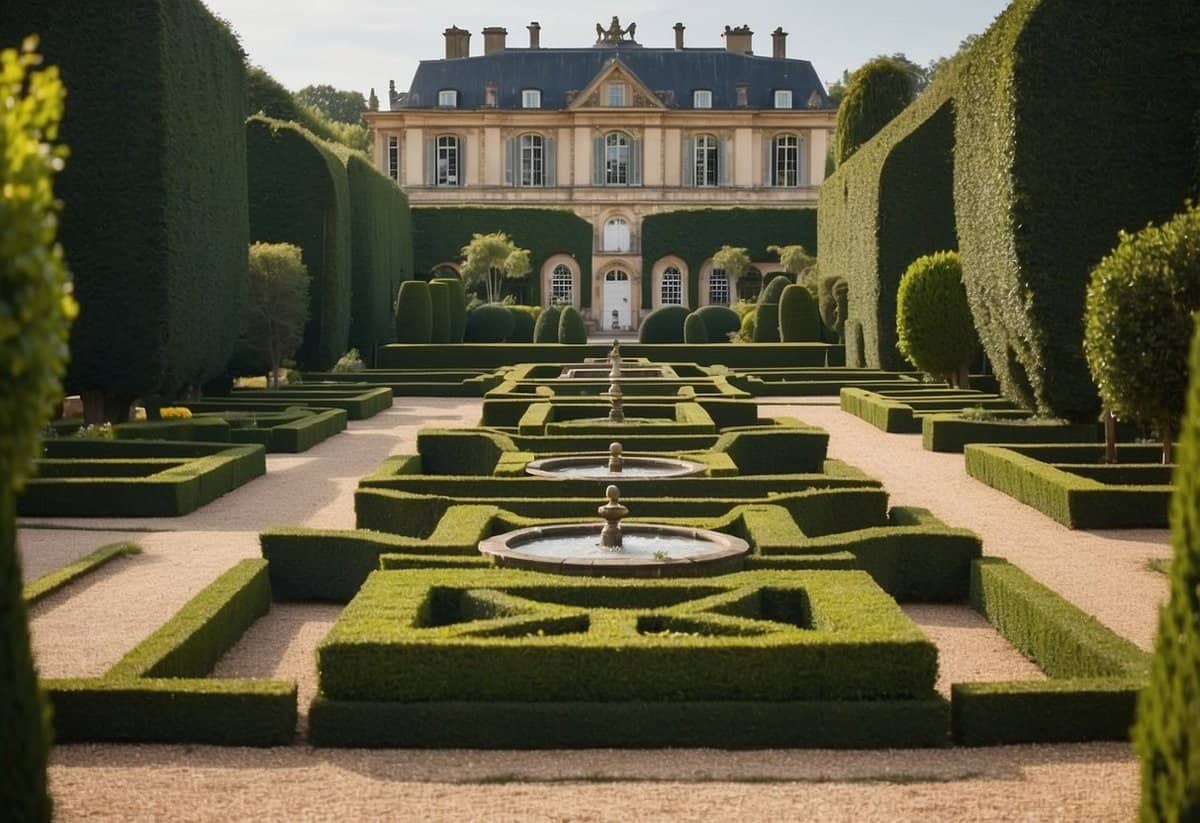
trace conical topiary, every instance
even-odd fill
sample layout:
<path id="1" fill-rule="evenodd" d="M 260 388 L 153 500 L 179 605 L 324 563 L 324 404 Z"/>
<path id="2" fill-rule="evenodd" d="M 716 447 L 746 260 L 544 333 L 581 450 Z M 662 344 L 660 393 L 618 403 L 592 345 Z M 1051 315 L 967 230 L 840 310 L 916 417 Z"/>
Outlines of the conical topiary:
<path id="1" fill-rule="evenodd" d="M 581 345 L 587 342 L 586 328 L 580 312 L 573 306 L 568 305 L 561 310 L 558 333 L 558 343 L 565 344 Z"/>
<path id="2" fill-rule="evenodd" d="M 703 317 L 697 312 L 692 312 L 686 317 L 684 325 L 684 343 L 705 344 L 709 342 L 709 333 Z"/>
<path id="3" fill-rule="evenodd" d="M 820 320 L 816 300 L 805 286 L 789 285 L 782 291 L 779 304 L 779 327 L 781 342 L 818 342 L 820 338 Z"/>
<path id="4" fill-rule="evenodd" d="M 559 335 L 559 325 L 561 314 L 560 308 L 556 306 L 550 306 L 543 310 L 535 323 L 534 338 L 534 343 L 557 343 Z"/>
<path id="5" fill-rule="evenodd" d="M 463 342 L 466 324 L 466 307 L 465 290 L 462 280 L 456 277 L 448 277 L 446 278 L 436 278 L 430 283 L 444 283 L 448 290 L 449 334 L 449 343 L 459 343 Z"/>
<path id="6" fill-rule="evenodd" d="M 421 344 L 431 342 L 433 327 L 433 312 L 428 283 L 418 280 L 410 280 L 402 283 L 398 294 L 394 313 L 396 337 L 397 343 L 408 343 Z"/>
<path id="7" fill-rule="evenodd" d="M 431 305 L 431 343 L 443 343 L 450 342 L 451 327 L 450 314 L 450 288 L 445 281 L 434 280 L 429 282 L 429 289 Z"/>

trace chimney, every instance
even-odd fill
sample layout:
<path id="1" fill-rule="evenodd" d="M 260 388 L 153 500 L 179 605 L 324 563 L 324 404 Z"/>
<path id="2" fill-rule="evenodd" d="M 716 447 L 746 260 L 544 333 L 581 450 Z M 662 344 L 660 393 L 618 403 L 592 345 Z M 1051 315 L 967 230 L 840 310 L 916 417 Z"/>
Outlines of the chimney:
<path id="1" fill-rule="evenodd" d="M 723 35 L 726 41 L 726 49 L 730 52 L 745 54 L 753 54 L 752 47 L 752 39 L 753 33 L 747 24 L 736 28 L 732 28 L 727 25 Z"/>
<path id="2" fill-rule="evenodd" d="M 675 35 L 675 49 L 684 49 L 684 33 L 685 27 L 681 22 L 677 22 L 673 28 Z"/>
<path id="3" fill-rule="evenodd" d="M 506 46 L 506 42 L 507 30 L 502 27 L 486 27 L 482 31 L 484 39 L 484 55 L 489 55 L 493 53 L 505 50 Z"/>
<path id="4" fill-rule="evenodd" d="M 772 34 L 773 46 L 773 58 L 778 59 L 786 59 L 786 46 L 787 32 L 783 31 L 782 27 L 778 27 Z"/>
<path id="5" fill-rule="evenodd" d="M 469 43 L 471 35 L 469 31 L 453 26 L 444 31 L 445 45 L 445 59 L 452 59 L 469 57 Z"/>
<path id="6" fill-rule="evenodd" d="M 536 21 L 532 21 L 527 28 L 529 32 L 529 49 L 540 49 L 540 33 L 541 25 Z"/>

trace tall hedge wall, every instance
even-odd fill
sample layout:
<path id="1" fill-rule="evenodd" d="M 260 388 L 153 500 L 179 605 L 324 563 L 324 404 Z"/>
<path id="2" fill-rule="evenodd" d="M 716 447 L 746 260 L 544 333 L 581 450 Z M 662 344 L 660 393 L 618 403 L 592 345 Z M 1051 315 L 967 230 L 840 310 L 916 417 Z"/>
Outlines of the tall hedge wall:
<path id="1" fill-rule="evenodd" d="M 250 228 L 253 241 L 291 243 L 300 247 L 311 277 L 309 322 L 296 361 L 306 369 L 319 370 L 330 368 L 347 348 L 351 306 L 351 193 L 346 167 L 324 142 L 297 125 L 255 116 L 246 121 L 250 199 Z"/>
<path id="2" fill-rule="evenodd" d="M 5 0 L 0 15 L 0 42 L 14 45 L 35 31 L 47 62 L 60 67 L 69 96 L 61 137 L 71 147 L 71 159 L 55 187 L 64 204 L 60 238 L 66 252 L 81 310 L 72 332 L 68 387 L 77 390 L 99 390 L 121 398 L 203 382 L 222 371 L 237 337 L 246 278 L 247 220 L 246 140 L 243 125 L 245 78 L 243 54 L 233 34 L 197 0 L 130 0 L 126 3 L 74 3 L 69 14 L 45 0 Z"/>
<path id="3" fill-rule="evenodd" d="M 461 247 L 468 243 L 473 233 L 506 232 L 518 247 L 530 249 L 532 270 L 524 282 L 525 302 L 532 305 L 540 304 L 540 284 L 542 267 L 549 258 L 558 254 L 568 254 L 578 262 L 580 273 L 579 298 L 584 309 L 590 306 L 591 284 L 592 227 L 587 221 L 566 210 L 529 208 L 428 207 L 412 209 L 415 271 L 427 272 L 441 262 L 461 259 Z"/>
<path id="4" fill-rule="evenodd" d="M 648 216 L 643 220 L 642 237 L 642 256 L 644 269 L 642 280 L 642 308 L 647 310 L 653 308 L 653 286 L 652 269 L 655 262 L 667 255 L 677 255 L 686 262 L 689 274 L 688 291 L 688 305 L 699 305 L 699 271 L 702 263 L 724 245 L 746 248 L 752 260 L 760 261 L 777 258 L 765 248 L 770 245 L 802 244 L 812 254 L 817 254 L 817 210 L 804 208 L 771 208 L 755 209 L 733 208 L 671 211 Z"/>

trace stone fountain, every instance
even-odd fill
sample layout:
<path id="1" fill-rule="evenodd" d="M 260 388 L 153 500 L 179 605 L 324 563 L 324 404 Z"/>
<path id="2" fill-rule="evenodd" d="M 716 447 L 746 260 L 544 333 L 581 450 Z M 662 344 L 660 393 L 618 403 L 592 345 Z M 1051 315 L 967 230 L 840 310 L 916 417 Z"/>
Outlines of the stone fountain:
<path id="1" fill-rule="evenodd" d="M 695 476 L 703 473 L 708 468 L 705 464 L 683 459 L 638 454 L 626 455 L 620 442 L 612 442 L 607 453 L 602 452 L 544 458 L 532 461 L 526 466 L 526 473 L 535 476 L 562 479 L 593 479 L 602 481 L 663 479 Z"/>

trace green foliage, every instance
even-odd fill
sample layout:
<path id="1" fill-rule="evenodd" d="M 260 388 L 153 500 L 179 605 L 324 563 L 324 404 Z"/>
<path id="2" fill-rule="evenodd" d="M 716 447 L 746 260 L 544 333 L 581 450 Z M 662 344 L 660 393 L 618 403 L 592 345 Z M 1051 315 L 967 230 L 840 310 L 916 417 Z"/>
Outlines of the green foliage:
<path id="1" fill-rule="evenodd" d="M 739 332 L 741 320 L 736 311 L 726 306 L 714 305 L 709 305 L 700 308 L 694 312 L 703 322 L 708 334 L 708 343 L 730 343 L 730 335 Z"/>
<path id="2" fill-rule="evenodd" d="M 544 309 L 538 317 L 535 325 L 534 338 L 534 343 L 558 343 L 558 331 L 561 318 L 561 309 L 556 306 L 551 306 Z"/>
<path id="3" fill-rule="evenodd" d="M 507 306 L 500 304 L 485 304 L 476 307 L 468 312 L 464 341 L 471 343 L 502 343 L 514 332 L 515 322 Z"/>
<path id="4" fill-rule="evenodd" d="M 780 338 L 782 342 L 816 342 L 820 340 L 820 320 L 816 301 L 807 287 L 800 285 L 789 284 L 782 290 L 779 300 L 779 324 Z"/>
<path id="5" fill-rule="evenodd" d="M 362 122 L 364 113 L 367 109 L 367 102 L 361 92 L 337 89 L 327 84 L 306 86 L 293 94 L 301 105 L 315 107 L 330 120 L 341 123 L 356 125 Z"/>
<path id="6" fill-rule="evenodd" d="M 398 293 L 395 309 L 395 339 L 401 343 L 428 343 L 432 341 L 433 327 L 433 310 L 429 284 L 419 280 L 410 280 L 402 283 Z"/>
<path id="7" fill-rule="evenodd" d="M 760 303 L 755 307 L 753 338 L 753 343 L 780 343 L 779 303 Z"/>
<path id="8" fill-rule="evenodd" d="M 444 280 L 433 280 L 428 282 L 428 288 L 431 304 L 431 332 L 430 343 L 445 343 L 450 342 L 450 288 Z"/>
<path id="9" fill-rule="evenodd" d="M 817 268 L 817 260 L 807 250 L 803 245 L 796 244 L 785 246 L 769 245 L 768 250 L 777 255 L 784 270 L 792 276 L 791 281 L 797 284 L 803 285 L 815 291 L 816 287 L 815 275 Z"/>
<path id="10" fill-rule="evenodd" d="M 317 105 L 308 103 L 289 91 L 263 69 L 257 66 L 247 66 L 246 71 L 246 97 L 245 116 L 262 114 L 269 118 L 296 123 L 324 140 L 361 152 L 369 152 L 371 148 L 371 134 L 361 121 L 361 110 L 356 121 L 340 122 L 333 120 Z"/>
<path id="11" fill-rule="evenodd" d="M 335 363 L 331 370 L 333 373 L 356 373 L 365 370 L 366 366 L 360 353 L 357 348 L 351 348 Z"/>
<path id="12" fill-rule="evenodd" d="M 849 284 L 843 277 L 828 276 L 819 278 L 818 291 L 818 301 L 821 320 L 825 327 L 832 335 L 835 342 L 845 342 L 845 327 L 848 315 Z"/>
<path id="13" fill-rule="evenodd" d="M 500 301 L 502 280 L 525 278 L 531 271 L 529 250 L 516 247 L 509 236 L 502 231 L 487 234 L 474 233 L 469 243 L 459 250 L 462 258 L 461 275 L 468 284 L 482 283 L 485 287 L 487 303 L 494 303 Z"/>
<path id="14" fill-rule="evenodd" d="M 752 307 L 753 310 L 745 312 L 742 316 L 738 334 L 738 340 L 747 343 L 754 342 L 757 319 L 757 305 Z"/>
<path id="15" fill-rule="evenodd" d="M 301 261 L 302 249 L 290 244 L 253 243 L 249 248 L 249 292 L 243 308 L 241 342 L 266 363 L 270 373 L 269 385 L 278 385 L 280 369 L 284 361 L 293 358 L 301 342 L 308 318 L 310 281 L 308 270 Z"/>
<path id="16" fill-rule="evenodd" d="M 508 344 L 504 346 L 488 346 L 465 344 L 458 346 L 439 346 L 391 345 L 381 349 L 376 368 L 401 370 L 492 369 L 524 363 L 578 363 L 585 357 L 605 357 L 612 343 L 599 343 L 582 346 L 563 346 L 556 344 Z M 731 369 L 794 368 L 824 366 L 830 347 L 824 344 L 776 344 L 751 347 L 733 344 L 696 348 L 682 343 L 646 345 L 631 343 L 622 345 L 623 356 L 649 358 L 660 362 L 691 363 L 704 366 L 723 365 Z"/>
<path id="17" fill-rule="evenodd" d="M 979 345 L 962 280 L 962 269 L 957 252 L 948 251 L 916 259 L 902 277 L 897 298 L 897 346 L 900 353 L 921 370 L 944 379 L 953 386 L 959 386 L 959 372 L 964 372 Z"/>
<path id="18" fill-rule="evenodd" d="M 747 248 L 724 245 L 713 254 L 713 267 L 724 270 L 729 280 L 731 290 L 735 290 L 738 282 L 750 266 L 751 260 Z"/>
<path id="19" fill-rule="evenodd" d="M 309 319 L 297 360 L 306 369 L 324 369 L 330 367 L 347 347 L 351 308 L 352 264 L 352 230 L 350 186 L 346 166 L 330 148 L 300 126 L 255 116 L 245 122 L 249 161 L 251 236 L 259 242 L 288 242 L 301 248 L 303 261 L 311 276 Z"/>
<path id="20" fill-rule="evenodd" d="M 536 323 L 540 313 L 540 307 L 507 304 L 506 307 L 514 319 L 514 329 L 507 339 L 514 343 L 533 343 Z"/>
<path id="21" fill-rule="evenodd" d="M 1200 726 L 1196 722 L 1196 710 L 1200 702 L 1200 335 L 1195 335 L 1191 353 L 1192 374 L 1183 426 L 1171 513 L 1173 557 L 1170 573 L 1170 599 L 1161 611 L 1151 670 L 1150 686 L 1142 693 L 1134 735 L 1135 746 L 1142 763 L 1141 819 L 1151 821 L 1189 820 L 1200 816 Z"/>
<path id="22" fill-rule="evenodd" d="M 684 342 L 690 344 L 706 344 L 710 342 L 710 337 L 708 329 L 702 316 L 696 312 L 692 312 L 687 315 L 684 325 Z"/>
<path id="23" fill-rule="evenodd" d="M 838 165 L 842 164 L 912 102 L 915 97 L 915 86 L 912 75 L 904 65 L 893 59 L 880 57 L 869 61 L 852 74 L 838 110 L 835 134 L 834 152 Z"/>
<path id="24" fill-rule="evenodd" d="M 684 327 L 689 311 L 686 307 L 677 305 L 665 305 L 651 312 L 644 317 L 639 330 L 639 343 L 685 343 Z"/>
<path id="25" fill-rule="evenodd" d="M 585 325 L 581 313 L 572 305 L 568 305 L 561 308 L 558 330 L 558 340 L 559 344 L 580 345 L 587 343 L 587 335 Z"/>
<path id="26" fill-rule="evenodd" d="M 769 274 L 764 279 L 764 285 L 759 293 L 757 303 L 779 303 L 783 290 L 788 286 L 794 283 L 788 275 L 778 274 Z"/>
<path id="27" fill-rule="evenodd" d="M 1164 462 L 1170 462 L 1170 447 L 1183 414 L 1188 382 L 1188 359 L 1194 312 L 1200 309 L 1200 208 L 1191 207 L 1165 224 L 1146 228 L 1134 235 L 1122 234 L 1118 248 L 1096 266 L 1087 292 L 1084 350 L 1104 406 L 1121 419 L 1153 424 L 1165 442 Z"/>
<path id="28" fill-rule="evenodd" d="M 67 565 L 46 574 L 24 585 L 23 590 L 23 598 L 27 606 L 31 605 L 73 583 L 113 560 L 120 557 L 135 555 L 142 551 L 138 545 L 127 542 L 120 542 L 104 546 Z"/>
<path id="29" fill-rule="evenodd" d="M 435 278 L 429 283 L 444 283 L 449 290 L 447 298 L 449 317 L 449 343 L 462 343 L 466 327 L 466 301 L 465 290 L 462 280 L 457 277 L 451 278 Z"/>

